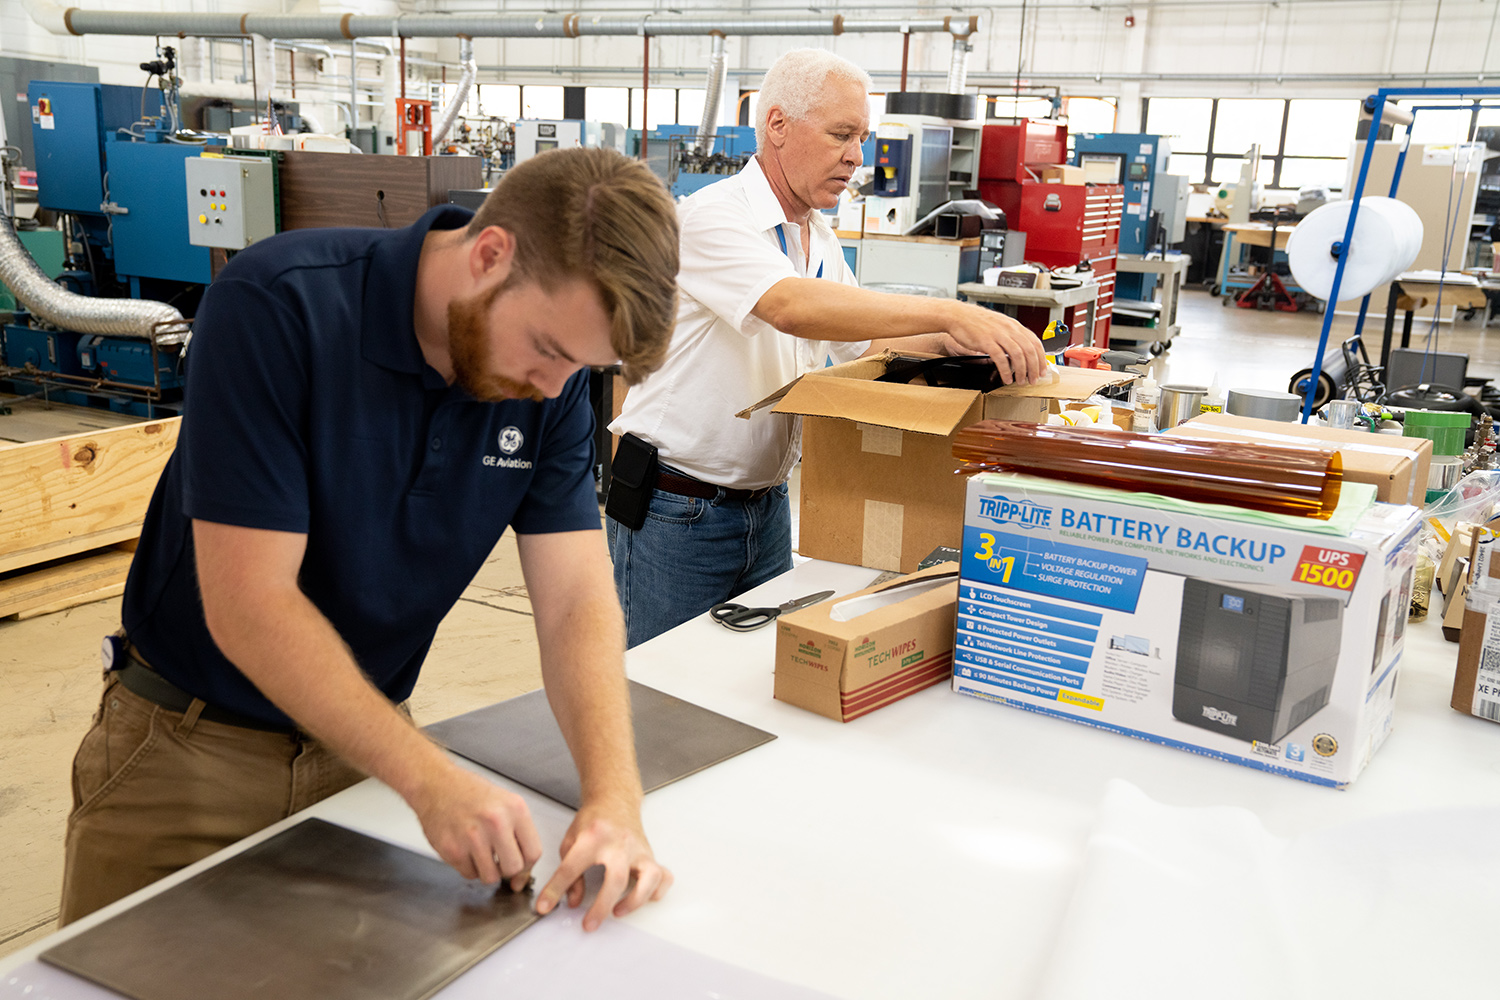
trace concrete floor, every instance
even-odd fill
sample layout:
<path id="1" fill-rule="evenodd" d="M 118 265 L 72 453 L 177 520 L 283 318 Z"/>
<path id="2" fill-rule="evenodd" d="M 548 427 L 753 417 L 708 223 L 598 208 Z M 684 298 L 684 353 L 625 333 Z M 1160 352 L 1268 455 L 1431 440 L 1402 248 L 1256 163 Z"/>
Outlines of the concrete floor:
<path id="1" fill-rule="evenodd" d="M 0 621 L 0 672 L 6 691 L 5 727 L 0 733 L 0 853 L 8 859 L 0 886 L 0 955 L 48 933 L 54 927 L 61 876 L 61 843 L 69 799 L 69 762 L 95 708 L 100 677 L 97 652 L 100 639 L 118 625 L 119 602 L 117 598 L 23 621 Z M 507 536 L 442 625 L 411 703 L 418 722 L 431 722 L 539 687 L 540 674 L 529 606 L 513 541 Z M 1271 313 L 1223 307 L 1204 291 L 1185 292 L 1179 318 L 1183 331 L 1161 359 L 1173 380 L 1207 382 L 1217 370 L 1225 387 L 1285 388 L 1290 375 L 1310 362 L 1323 317 L 1314 313 Z M 1500 375 L 1500 342 L 1475 319 L 1443 330 L 1436 349 L 1470 353 L 1470 374 Z M 39 414 L 40 407 L 29 403 L 0 418 L 0 440 L 40 437 L 38 428 L 56 427 L 53 433 L 66 433 L 80 421 L 107 419 L 94 413 L 60 410 Z M 1340 318 L 1333 336 L 1346 337 L 1353 323 Z M 1369 332 L 1378 346 L 1378 325 Z"/>

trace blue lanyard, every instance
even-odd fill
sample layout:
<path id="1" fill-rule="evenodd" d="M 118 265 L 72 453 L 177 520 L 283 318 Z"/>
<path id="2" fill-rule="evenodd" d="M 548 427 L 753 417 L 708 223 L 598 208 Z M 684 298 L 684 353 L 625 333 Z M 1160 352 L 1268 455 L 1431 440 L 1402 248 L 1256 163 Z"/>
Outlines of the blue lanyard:
<path id="1" fill-rule="evenodd" d="M 780 225 L 778 225 L 775 230 L 779 241 L 782 252 L 790 259 L 790 255 L 784 233 Z M 821 260 L 815 278 L 821 278 L 823 273 L 823 264 Z"/>

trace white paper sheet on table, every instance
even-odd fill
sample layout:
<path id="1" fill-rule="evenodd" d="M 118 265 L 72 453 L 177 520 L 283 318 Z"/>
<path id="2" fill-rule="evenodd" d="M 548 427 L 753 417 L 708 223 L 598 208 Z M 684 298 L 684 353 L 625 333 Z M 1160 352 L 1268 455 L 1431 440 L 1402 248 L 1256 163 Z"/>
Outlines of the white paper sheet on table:
<path id="1" fill-rule="evenodd" d="M 544 997 L 548 1000 L 581 1000 L 608 997 L 615 1000 L 828 1000 L 827 994 L 799 987 L 699 954 L 611 919 L 592 935 L 581 930 L 582 911 L 561 910 L 537 923 L 434 995 L 441 1000 L 492 1000 L 496 997 Z M 39 961 L 31 961 L 0 978 L 0 1000 L 118 1000 L 118 994 Z"/>
<path id="2" fill-rule="evenodd" d="M 1043 1000 L 1143 997 L 1168 1000 L 1359 997 L 1363 999 L 1482 995 L 1494 989 L 1492 929 L 1500 918 L 1500 877 L 1490 845 L 1500 824 L 1500 808 L 1417 811 L 1286 838 L 1270 834 L 1252 812 L 1236 807 L 1178 807 L 1159 804 L 1125 781 L 1113 781 L 1108 789 L 1039 994 Z"/>

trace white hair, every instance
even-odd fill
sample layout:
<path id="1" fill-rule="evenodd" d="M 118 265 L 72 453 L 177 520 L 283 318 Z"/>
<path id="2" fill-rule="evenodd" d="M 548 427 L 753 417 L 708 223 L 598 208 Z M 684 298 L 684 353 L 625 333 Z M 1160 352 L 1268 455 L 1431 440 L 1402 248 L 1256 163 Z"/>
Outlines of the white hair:
<path id="1" fill-rule="evenodd" d="M 830 76 L 859 84 L 867 94 L 872 88 L 871 78 L 864 70 L 852 62 L 827 50 L 816 48 L 805 48 L 789 51 L 779 57 L 766 73 L 758 97 L 756 119 L 757 151 L 765 149 L 768 114 L 773 107 L 779 107 L 788 119 L 801 120 L 807 117 L 824 93 L 825 86 Z"/>

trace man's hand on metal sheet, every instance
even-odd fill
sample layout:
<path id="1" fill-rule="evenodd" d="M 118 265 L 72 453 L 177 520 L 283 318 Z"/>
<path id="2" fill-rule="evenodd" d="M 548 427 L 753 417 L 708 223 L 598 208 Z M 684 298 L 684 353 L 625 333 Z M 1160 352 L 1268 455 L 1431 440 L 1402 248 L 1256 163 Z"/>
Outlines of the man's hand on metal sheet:
<path id="1" fill-rule="evenodd" d="M 639 820 L 638 810 L 627 807 L 598 806 L 586 803 L 578 812 L 561 845 L 562 862 L 539 896 L 536 908 L 541 915 L 552 911 L 565 893 L 570 907 L 581 906 L 585 891 L 584 874 L 596 864 L 604 868 L 603 880 L 597 896 L 585 915 L 583 925 L 586 931 L 596 930 L 610 912 L 620 918 L 649 901 L 661 900 L 673 883 L 672 873 L 656 861 Z"/>
<path id="2" fill-rule="evenodd" d="M 412 802 L 426 836 L 441 858 L 465 877 L 493 884 L 507 878 L 513 890 L 522 890 L 542 852 L 540 838 L 523 798 L 455 765 L 438 780 L 429 783 Z"/>
<path id="3" fill-rule="evenodd" d="M 992 358 L 1006 383 L 1034 384 L 1047 374 L 1047 362 L 1040 340 L 1035 333 L 1003 313 L 970 304 L 960 304 L 948 328 L 944 346 L 950 355 L 986 354 Z"/>

